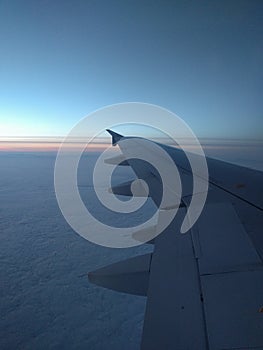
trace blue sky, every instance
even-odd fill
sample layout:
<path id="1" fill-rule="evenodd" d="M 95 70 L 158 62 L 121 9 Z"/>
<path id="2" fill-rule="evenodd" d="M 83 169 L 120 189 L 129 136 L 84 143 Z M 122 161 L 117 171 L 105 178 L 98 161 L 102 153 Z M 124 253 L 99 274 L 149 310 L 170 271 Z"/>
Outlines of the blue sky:
<path id="1" fill-rule="evenodd" d="M 0 136 L 64 136 L 77 121 L 94 110 L 110 104 L 129 101 L 141 101 L 160 105 L 173 111 L 186 121 L 199 137 L 262 138 L 263 134 L 263 69 L 263 29 L 262 25 L 263 1 L 127 1 L 71 1 L 1 0 L 0 5 Z"/>

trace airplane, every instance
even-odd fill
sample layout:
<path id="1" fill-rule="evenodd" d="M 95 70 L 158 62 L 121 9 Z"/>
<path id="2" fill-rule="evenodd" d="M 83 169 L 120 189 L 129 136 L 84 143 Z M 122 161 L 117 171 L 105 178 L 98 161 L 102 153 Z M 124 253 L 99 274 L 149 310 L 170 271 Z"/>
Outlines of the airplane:
<path id="1" fill-rule="evenodd" d="M 207 198 L 201 215 L 188 232 L 181 234 L 180 230 L 193 196 L 199 193 L 191 195 L 193 176 L 192 171 L 183 151 L 177 148 L 157 143 L 166 151 L 176 164 L 182 180 L 182 198 L 175 217 L 164 231 L 149 242 L 155 247 L 152 253 L 138 256 L 98 269 L 89 273 L 90 282 L 100 286 L 122 292 L 146 296 L 147 300 L 141 343 L 141 350 L 178 349 L 182 350 L 227 349 L 263 349 L 263 214 L 263 172 L 206 157 L 209 176 Z M 136 147 L 137 138 L 124 136 L 108 129 L 112 137 L 112 145 L 118 145 L 122 153 L 116 160 L 109 160 L 109 163 L 130 166 L 138 177 L 149 183 L 149 195 L 158 206 L 160 192 L 161 182 L 147 165 L 130 158 L 126 148 L 121 145 L 128 138 L 130 147 Z M 127 184 L 111 189 L 114 194 L 132 195 Z M 154 156 L 152 149 L 141 148 L 142 154 L 149 152 Z"/>

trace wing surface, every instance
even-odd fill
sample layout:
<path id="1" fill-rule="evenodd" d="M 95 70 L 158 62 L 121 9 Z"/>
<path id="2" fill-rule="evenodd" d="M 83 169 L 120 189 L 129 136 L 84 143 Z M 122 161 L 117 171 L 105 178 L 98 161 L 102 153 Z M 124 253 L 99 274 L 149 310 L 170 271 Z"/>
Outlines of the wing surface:
<path id="1" fill-rule="evenodd" d="M 170 207 L 177 204 L 180 208 L 175 218 L 163 233 L 154 239 L 154 251 L 152 255 L 143 257 L 135 263 L 120 262 L 117 270 L 123 265 L 129 273 L 139 271 L 138 280 L 133 273 L 132 283 L 125 288 L 120 280 L 115 288 L 113 282 L 105 281 L 103 277 L 94 282 L 100 285 L 131 293 L 143 295 L 147 294 L 147 302 L 142 340 L 142 349 L 263 349 L 263 215 L 263 173 L 207 157 L 209 176 L 209 187 L 207 199 L 204 209 L 199 219 L 187 234 L 179 234 L 181 225 L 193 196 L 193 171 L 185 154 L 179 149 L 164 145 L 158 144 L 174 161 L 179 171 L 182 183 L 182 200 L 179 205 L 174 199 L 177 195 L 177 188 L 171 189 Z M 121 162 L 131 166 L 137 177 L 147 182 L 149 189 L 149 195 L 158 207 L 164 186 L 158 174 L 150 165 L 130 158 L 131 153 L 123 141 L 128 138 L 110 131 L 114 144 L 118 144 L 122 154 L 118 161 L 108 163 L 115 164 Z M 120 194 L 131 195 L 128 189 L 129 184 L 124 184 L 111 192 Z M 141 153 L 150 157 L 160 157 L 149 147 L 142 147 Z M 129 138 L 129 147 L 141 148 L 140 138 Z M 107 268 L 107 279 L 111 280 L 110 275 L 116 276 L 116 265 L 113 269 Z M 202 177 L 197 171 L 195 175 L 203 181 Z M 140 292 L 136 285 L 144 285 Z M 165 159 L 162 165 L 166 170 Z M 194 196 L 203 195 L 195 192 Z M 168 206 L 162 210 L 169 210 Z M 150 231 L 156 229 L 151 226 Z"/>

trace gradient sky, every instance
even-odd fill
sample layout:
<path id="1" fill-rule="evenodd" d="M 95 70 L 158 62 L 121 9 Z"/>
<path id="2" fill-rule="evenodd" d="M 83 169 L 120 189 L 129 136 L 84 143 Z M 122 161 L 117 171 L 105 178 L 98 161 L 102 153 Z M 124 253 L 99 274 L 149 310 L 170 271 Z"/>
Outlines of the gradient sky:
<path id="1" fill-rule="evenodd" d="M 77 121 L 94 110 L 113 103 L 135 101 L 154 103 L 170 109 L 186 121 L 199 137 L 262 138 L 263 134 L 263 25 L 263 1 L 248 0 L 204 1 L 105 1 L 0 0 L 0 136 L 64 136 Z"/>

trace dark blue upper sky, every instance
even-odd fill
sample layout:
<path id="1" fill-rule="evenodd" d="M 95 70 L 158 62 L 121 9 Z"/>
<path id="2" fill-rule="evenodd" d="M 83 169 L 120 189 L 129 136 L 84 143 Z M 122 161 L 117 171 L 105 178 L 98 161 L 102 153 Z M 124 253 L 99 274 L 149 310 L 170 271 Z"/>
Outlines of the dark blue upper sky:
<path id="1" fill-rule="evenodd" d="M 0 0 L 0 46 L 1 54 L 0 77 L 0 106 L 1 136 L 16 135 L 65 135 L 78 120 L 93 110 L 109 104 L 128 101 L 139 101 L 158 104 L 171 110 L 184 119 L 199 137 L 261 138 L 263 133 L 263 68 L 263 1 L 248 0 L 204 1 L 106 1 Z"/>

